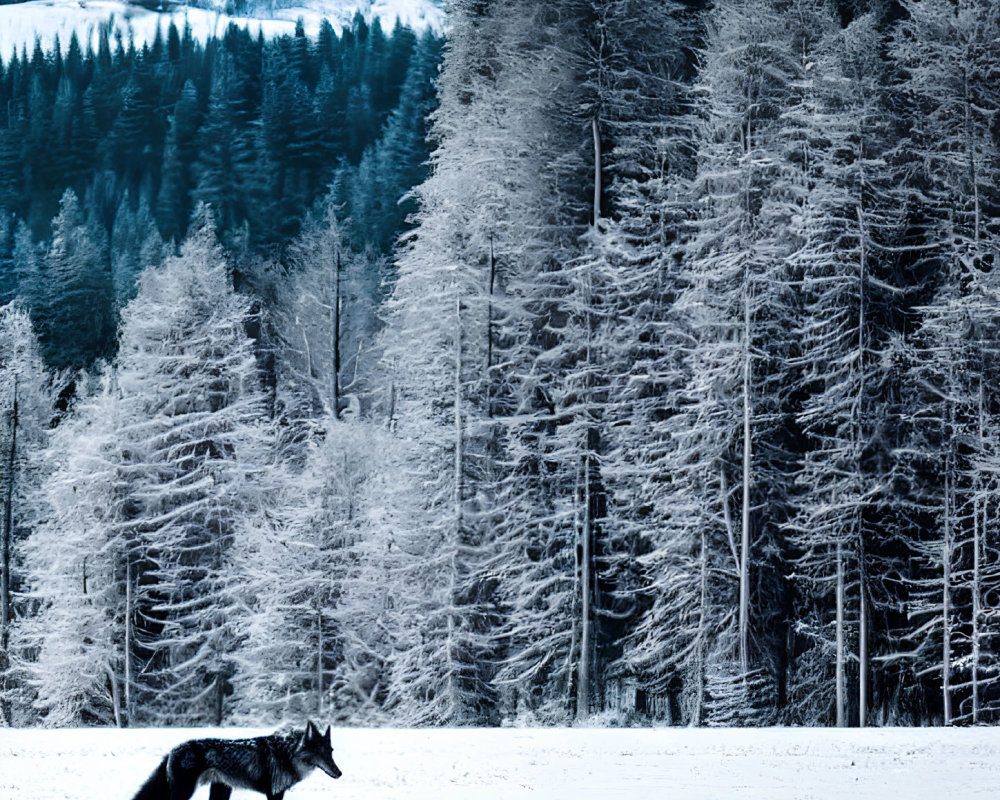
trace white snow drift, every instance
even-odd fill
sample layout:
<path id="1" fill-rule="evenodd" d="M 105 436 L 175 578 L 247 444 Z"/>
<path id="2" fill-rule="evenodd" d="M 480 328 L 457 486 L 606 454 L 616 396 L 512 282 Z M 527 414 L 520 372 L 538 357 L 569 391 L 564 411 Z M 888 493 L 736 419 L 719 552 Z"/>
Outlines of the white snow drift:
<path id="1" fill-rule="evenodd" d="M 336 782 L 317 772 L 289 791 L 285 800 L 518 800 L 525 797 L 540 800 L 730 800 L 737 797 L 770 800 L 918 800 L 994 798 L 1000 781 L 1000 728 L 979 729 L 878 729 L 856 730 L 806 729 L 571 729 L 343 730 L 334 732 L 334 755 L 345 776 Z M 187 738 L 210 735 L 243 736 L 248 731 L 138 730 L 7 730 L 0 730 L 0 797 L 21 800 L 128 800 L 167 750 Z M 248 792 L 234 792 L 234 800 L 261 797 Z M 200 788 L 194 799 L 207 799 L 208 788 Z"/>

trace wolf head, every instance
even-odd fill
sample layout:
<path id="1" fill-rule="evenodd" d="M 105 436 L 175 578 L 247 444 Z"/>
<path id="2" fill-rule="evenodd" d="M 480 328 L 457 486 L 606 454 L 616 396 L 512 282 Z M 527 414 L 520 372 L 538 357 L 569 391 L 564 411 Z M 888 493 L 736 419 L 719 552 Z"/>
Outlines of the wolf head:
<path id="1" fill-rule="evenodd" d="M 299 760 L 310 767 L 316 767 L 334 779 L 341 777 L 342 773 L 334 761 L 332 756 L 331 733 L 329 725 L 324 734 L 320 732 L 313 722 L 309 721 L 299 740 L 296 755 Z"/>

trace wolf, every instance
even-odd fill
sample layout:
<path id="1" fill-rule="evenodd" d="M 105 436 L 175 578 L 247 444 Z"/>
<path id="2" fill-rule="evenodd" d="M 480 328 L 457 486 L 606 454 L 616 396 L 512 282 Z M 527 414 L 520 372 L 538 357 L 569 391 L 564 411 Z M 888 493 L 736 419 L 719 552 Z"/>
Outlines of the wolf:
<path id="1" fill-rule="evenodd" d="M 322 734 L 311 720 L 302 731 L 280 732 L 255 738 L 226 740 L 210 738 L 189 740 L 171 749 L 132 800 L 189 800 L 198 785 L 210 784 L 209 800 L 229 800 L 233 787 L 261 792 L 270 800 L 283 800 L 285 791 L 318 768 L 334 779 L 341 778 L 342 772 L 333 760 L 329 726 Z"/>

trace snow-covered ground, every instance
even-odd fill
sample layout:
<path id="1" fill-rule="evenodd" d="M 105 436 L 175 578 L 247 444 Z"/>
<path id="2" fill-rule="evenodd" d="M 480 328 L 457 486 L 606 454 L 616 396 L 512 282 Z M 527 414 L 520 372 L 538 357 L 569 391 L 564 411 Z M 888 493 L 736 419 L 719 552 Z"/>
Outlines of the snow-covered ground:
<path id="1" fill-rule="evenodd" d="M 368 18 L 380 16 L 385 27 L 390 28 L 397 17 L 419 31 L 429 26 L 439 31 L 444 27 L 444 12 L 434 0 L 301 0 L 296 7 L 279 9 L 253 17 L 229 16 L 221 12 L 181 6 L 172 11 L 159 13 L 119 0 L 33 0 L 22 4 L 0 6 L 0 57 L 6 63 L 14 53 L 26 48 L 30 54 L 37 36 L 45 49 L 51 49 L 57 35 L 64 51 L 74 30 L 83 47 L 89 42 L 94 44 L 101 25 L 111 23 L 127 43 L 130 31 L 137 45 L 153 40 L 158 26 L 165 31 L 172 19 L 180 29 L 187 21 L 195 37 L 203 40 L 213 33 L 223 33 L 231 21 L 255 33 L 261 29 L 267 37 L 294 33 L 296 20 L 302 18 L 307 33 L 315 36 L 324 17 L 337 27 L 349 23 L 358 9 Z"/>
<path id="2" fill-rule="evenodd" d="M 346 730 L 334 731 L 335 757 L 345 776 L 337 783 L 318 771 L 288 792 L 285 800 L 489 800 L 529 798 L 540 800 L 725 800 L 733 797 L 766 800 L 894 800 L 995 798 L 1000 784 L 1000 728 L 978 729 L 877 729 L 844 731 L 821 729 L 763 729 L 726 730 L 654 729 Z M 93 730 L 0 730 L 0 798 L 15 800 L 128 800 L 168 749 L 188 737 L 211 735 L 249 735 L 247 731 Z M 234 792 L 233 799 L 261 797 L 252 793 Z M 196 792 L 196 800 L 207 798 L 207 787 Z"/>

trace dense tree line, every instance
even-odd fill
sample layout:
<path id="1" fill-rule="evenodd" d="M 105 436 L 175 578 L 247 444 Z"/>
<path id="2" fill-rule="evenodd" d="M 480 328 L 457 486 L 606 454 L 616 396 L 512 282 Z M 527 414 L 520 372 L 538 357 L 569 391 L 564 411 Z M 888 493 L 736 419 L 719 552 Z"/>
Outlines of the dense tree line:
<path id="1" fill-rule="evenodd" d="M 991 315 L 986 311 L 997 247 L 995 80 L 1000 63 L 995 4 L 924 1 L 870 7 L 805 0 L 719 1 L 703 14 L 690 5 L 622 1 L 528 5 L 455 4 L 435 130 L 439 137 L 413 237 L 400 254 L 383 355 L 395 374 L 391 425 L 423 442 L 422 484 L 437 488 L 425 501 L 448 559 L 433 572 L 440 594 L 414 593 L 413 619 L 450 608 L 436 636 L 421 623 L 421 641 L 457 691 L 435 722 L 517 715 L 552 721 L 608 710 L 698 724 L 976 722 L 996 720 L 997 529 L 991 516 Z M 475 163 L 481 179 L 471 186 L 460 176 Z"/>
<path id="2" fill-rule="evenodd" d="M 298 204 L 289 227 L 262 234 L 307 178 L 312 160 L 280 125 L 260 127 L 267 163 L 240 211 L 192 188 L 190 232 L 179 250 L 122 250 L 137 284 L 100 323 L 118 332 L 116 357 L 73 380 L 43 364 L 35 332 L 77 326 L 93 292 L 117 292 L 93 253 L 114 232 L 89 221 L 93 200 L 63 193 L 44 250 L 14 239 L 13 260 L 62 276 L 63 302 L 32 303 L 27 281 L 2 315 L 4 538 L 0 663 L 5 721 L 16 724 L 245 722 L 317 714 L 353 723 L 465 724 L 665 721 L 693 725 L 994 724 L 1000 711 L 997 355 L 1000 8 L 994 0 L 913 0 L 872 4 L 818 0 L 719 0 L 711 6 L 659 0 L 568 0 L 553 3 L 453 1 L 436 96 L 409 70 L 371 148 L 348 149 L 322 201 Z M 208 116 L 250 113 L 240 98 L 222 78 L 198 98 Z M 294 114 L 296 87 L 259 93 L 259 113 Z M 323 47 L 297 36 L 278 47 L 316 54 Z M 158 201 L 141 212 L 162 227 Z"/>

